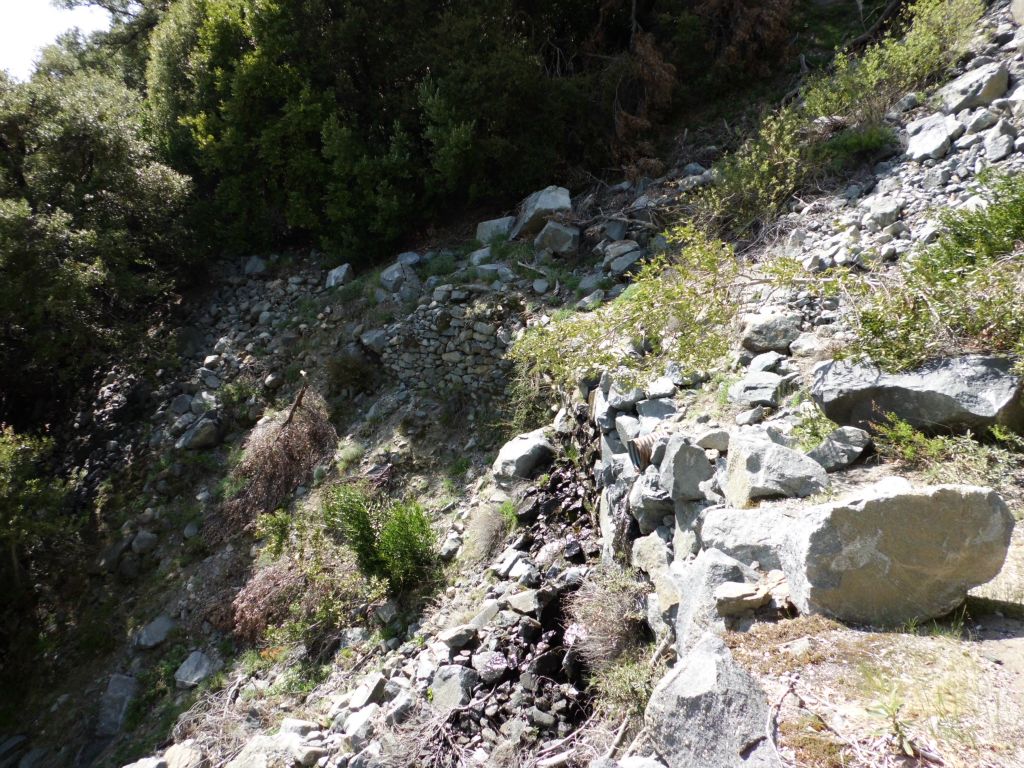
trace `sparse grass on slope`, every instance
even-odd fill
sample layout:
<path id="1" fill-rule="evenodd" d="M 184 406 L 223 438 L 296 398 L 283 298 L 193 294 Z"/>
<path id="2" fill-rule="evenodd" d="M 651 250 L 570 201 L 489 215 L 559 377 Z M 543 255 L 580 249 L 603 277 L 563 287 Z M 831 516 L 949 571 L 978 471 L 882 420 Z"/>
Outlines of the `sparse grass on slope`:
<path id="1" fill-rule="evenodd" d="M 645 264 L 623 296 L 593 312 L 556 314 L 549 322 L 531 327 L 509 351 L 516 364 L 519 380 L 527 382 L 548 377 L 557 385 L 568 387 L 603 370 L 624 369 L 637 378 L 661 375 L 670 360 L 686 370 L 694 371 L 709 368 L 728 348 L 727 326 L 736 311 L 731 288 L 739 268 L 731 248 L 721 241 L 710 239 L 690 227 L 679 227 L 671 235 L 679 250 L 670 256 L 660 256 Z"/>
<path id="2" fill-rule="evenodd" d="M 1024 355 L 1024 253 L 1019 244 L 1024 237 L 1024 175 L 992 178 L 983 193 L 990 203 L 986 208 L 948 213 L 944 218 L 946 232 L 936 243 L 906 260 L 905 268 L 894 275 L 864 283 L 858 291 L 860 304 L 855 315 L 857 339 L 848 354 L 866 356 L 888 370 L 911 369 L 930 359 L 974 350 Z"/>
<path id="3" fill-rule="evenodd" d="M 759 130 L 734 152 L 716 166 L 717 183 L 696 195 L 697 217 L 709 225 L 743 233 L 780 212 L 794 193 L 818 175 L 843 164 L 851 150 L 880 149 L 891 139 L 881 129 L 882 118 L 898 99 L 948 70 L 966 50 L 985 5 L 979 0 L 919 0 L 908 6 L 900 24 L 858 57 L 839 53 L 831 71 L 814 77 L 805 87 L 803 104 L 788 105 L 765 117 Z"/>

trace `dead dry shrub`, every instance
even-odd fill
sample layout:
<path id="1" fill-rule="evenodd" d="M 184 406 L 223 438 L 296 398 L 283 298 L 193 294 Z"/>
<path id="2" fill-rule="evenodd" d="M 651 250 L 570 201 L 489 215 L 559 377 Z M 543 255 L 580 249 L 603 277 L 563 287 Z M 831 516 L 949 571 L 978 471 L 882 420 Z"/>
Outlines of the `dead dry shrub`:
<path id="1" fill-rule="evenodd" d="M 632 571 L 617 565 L 599 567 L 582 586 L 567 598 L 566 611 L 571 620 L 584 628 L 577 647 L 591 671 L 597 671 L 608 667 L 626 651 L 644 642 L 650 636 L 646 627 L 644 607 L 645 586 Z"/>
<path id="2" fill-rule="evenodd" d="M 288 615 L 290 605 L 305 591 L 306 579 L 300 568 L 288 558 L 282 558 L 254 573 L 232 602 L 234 635 L 248 643 L 256 643 L 264 636 L 268 627 L 281 623 Z"/>
<path id="3" fill-rule="evenodd" d="M 699 0 L 694 9 L 695 14 L 703 21 L 706 34 L 706 46 L 713 54 L 715 68 L 720 71 L 740 71 L 760 76 L 768 74 L 770 65 L 784 56 L 790 34 L 790 21 L 794 5 L 793 0 Z"/>
<path id="4" fill-rule="evenodd" d="M 275 510 L 295 488 L 336 445 L 339 436 L 330 421 L 327 405 L 318 393 L 306 390 L 291 408 L 269 417 L 255 427 L 246 444 L 244 457 L 230 475 L 230 482 L 243 490 L 221 506 L 222 527 L 211 526 L 211 535 L 222 542 L 237 531 L 249 529 L 258 515 Z"/>

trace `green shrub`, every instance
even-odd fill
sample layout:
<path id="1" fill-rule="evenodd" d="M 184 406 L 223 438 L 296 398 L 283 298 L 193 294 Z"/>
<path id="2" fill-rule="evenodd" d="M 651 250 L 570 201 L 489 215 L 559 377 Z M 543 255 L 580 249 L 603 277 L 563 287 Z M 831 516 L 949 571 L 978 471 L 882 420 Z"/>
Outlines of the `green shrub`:
<path id="1" fill-rule="evenodd" d="M 818 150 L 818 156 L 825 169 L 835 173 L 854 168 L 888 153 L 898 146 L 898 138 L 891 126 L 868 124 L 847 129 L 825 141 Z"/>
<path id="2" fill-rule="evenodd" d="M 27 572 L 34 556 L 40 555 L 39 548 L 55 537 L 68 534 L 71 529 L 71 521 L 63 516 L 61 508 L 67 487 L 63 482 L 48 475 L 43 464 L 53 450 L 53 440 L 18 434 L 10 427 L 0 424 L 0 542 L 6 561 L 0 568 L 0 574 L 8 573 L 8 583 L 13 587 L 5 597 L 14 600 L 27 585 Z"/>
<path id="3" fill-rule="evenodd" d="M 360 571 L 367 577 L 387 580 L 390 592 L 397 594 L 430 578 L 436 564 L 436 539 L 424 509 L 416 502 L 395 502 L 382 499 L 363 486 L 355 484 L 341 484 L 332 489 L 326 497 L 323 510 L 327 529 L 340 535 L 355 554 Z"/>
<path id="4" fill-rule="evenodd" d="M 99 361 L 126 341 L 137 337 L 135 325 L 144 318 L 141 310 L 168 287 L 172 276 L 186 266 L 184 216 L 191 192 L 190 180 L 158 162 L 144 130 L 142 100 L 114 78 L 97 72 L 77 71 L 56 76 L 38 75 L 26 83 L 16 83 L 0 71 L 0 392 L 0 414 L 29 423 L 34 404 L 71 395 Z"/>
<path id="5" fill-rule="evenodd" d="M 1016 498 L 1019 493 L 1018 476 L 1024 464 L 1024 442 L 1021 437 L 1002 429 L 994 429 L 984 436 L 984 441 L 969 432 L 962 435 L 928 435 L 892 414 L 882 414 L 877 423 L 873 424 L 875 446 L 881 458 L 900 465 L 904 468 L 922 472 L 927 482 L 960 483 L 990 486 L 1007 498 Z"/>
<path id="6" fill-rule="evenodd" d="M 511 348 L 510 355 L 517 365 L 517 378 L 528 391 L 532 382 L 549 377 L 559 386 L 570 387 L 605 370 L 620 370 L 635 377 L 661 375 L 667 363 L 673 362 L 690 371 L 708 368 L 729 348 L 726 326 L 736 312 L 731 287 L 739 266 L 729 245 L 707 238 L 691 227 L 680 227 L 671 233 L 671 241 L 679 248 L 674 254 L 657 257 L 641 267 L 632 284 L 618 299 L 593 312 L 557 315 L 544 325 L 533 325 Z"/>
<path id="7" fill-rule="evenodd" d="M 995 177 L 982 192 L 992 203 L 983 209 L 947 213 L 943 218 L 946 230 L 936 243 L 905 259 L 905 268 L 887 279 L 850 284 L 858 305 L 855 315 L 857 338 L 846 354 L 853 356 L 866 355 L 883 368 L 897 370 L 915 367 L 935 357 L 969 351 L 1024 354 L 1024 256 L 1016 245 L 1024 236 L 1024 175 Z"/>
<path id="8" fill-rule="evenodd" d="M 854 124 L 877 125 L 895 101 L 954 64 L 966 49 L 974 33 L 975 24 L 985 9 L 981 0 L 917 0 L 904 11 L 905 36 L 892 31 L 879 42 L 868 47 L 861 56 L 837 55 L 833 71 L 815 78 L 807 88 L 804 95 L 806 110 L 810 117 L 842 117 Z"/>
<path id="9" fill-rule="evenodd" d="M 716 165 L 717 184 L 698 192 L 694 200 L 699 220 L 711 226 L 728 228 L 739 235 L 779 213 L 797 190 L 819 175 L 892 142 L 881 123 L 885 113 L 904 94 L 948 69 L 964 52 L 983 9 L 981 0 L 916 0 L 904 11 L 904 24 L 864 51 L 863 56 L 837 55 L 833 70 L 812 78 L 804 90 L 802 105 L 785 107 L 765 117 L 756 133 Z M 846 126 L 850 129 L 830 139 L 833 125 Z"/>

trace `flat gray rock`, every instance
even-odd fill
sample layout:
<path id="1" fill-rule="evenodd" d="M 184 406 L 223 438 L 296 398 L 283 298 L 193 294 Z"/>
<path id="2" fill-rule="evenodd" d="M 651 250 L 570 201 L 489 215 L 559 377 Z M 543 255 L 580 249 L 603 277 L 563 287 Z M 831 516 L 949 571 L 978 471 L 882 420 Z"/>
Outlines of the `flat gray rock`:
<path id="1" fill-rule="evenodd" d="M 958 606 L 971 588 L 989 581 L 999 572 L 1005 559 L 1014 522 L 1004 502 L 990 489 L 971 486 L 933 486 L 915 489 L 904 479 L 894 477 L 863 489 L 841 501 L 802 509 L 775 508 L 764 510 L 715 509 L 706 514 L 701 531 L 705 546 L 715 547 L 745 562 L 758 561 L 764 569 L 781 568 L 786 574 L 794 603 L 801 612 L 823 613 L 845 621 L 887 626 L 942 616 Z"/>
<path id="2" fill-rule="evenodd" d="M 858 499 L 816 507 L 796 519 L 782 560 L 794 601 L 800 611 L 823 613 L 843 620 L 873 624 L 894 625 L 941 616 L 956 608 L 965 598 L 968 590 L 994 578 L 1002 568 L 1015 522 L 1002 498 L 990 489 L 970 486 L 935 486 L 915 490 L 895 484 Z"/>
<path id="3" fill-rule="evenodd" d="M 1003 62 L 994 62 L 970 71 L 949 83 L 939 90 L 938 96 L 942 103 L 944 111 L 951 114 L 970 108 L 986 106 L 1005 94 L 1009 84 L 1009 73 Z"/>
<path id="4" fill-rule="evenodd" d="M 704 499 L 704 492 L 700 484 L 713 477 L 713 469 L 703 449 L 690 443 L 681 436 L 674 436 L 668 442 L 659 469 L 660 486 L 673 502 Z"/>
<path id="5" fill-rule="evenodd" d="M 523 235 L 531 235 L 541 230 L 547 220 L 556 214 L 571 212 L 571 196 L 567 189 L 556 186 L 550 186 L 532 194 L 524 200 L 520 207 L 516 222 L 510 234 L 513 239 Z"/>
<path id="6" fill-rule="evenodd" d="M 789 345 L 798 338 L 801 332 L 800 325 L 800 316 L 793 313 L 779 312 L 762 313 L 744 316 L 741 334 L 741 342 L 743 347 L 752 352 L 759 353 L 774 351 L 783 354 L 789 354 Z"/>
<path id="7" fill-rule="evenodd" d="M 1017 428 L 1024 427 L 1024 407 L 1021 402 L 1022 382 L 1012 371 L 1013 362 L 1009 359 L 991 356 L 970 355 L 940 360 L 908 373 L 888 374 L 873 366 L 840 361 L 828 361 L 815 366 L 811 391 L 814 400 L 828 417 L 839 424 L 869 428 L 872 422 L 881 422 L 889 412 L 925 432 L 953 429 L 982 431 L 996 424 Z"/>
<path id="8" fill-rule="evenodd" d="M 511 233 L 516 221 L 515 217 L 510 216 L 486 221 L 479 223 L 476 230 L 476 239 L 483 244 L 489 244 L 498 237 L 508 237 Z"/>
<path id="9" fill-rule="evenodd" d="M 808 456 L 817 462 L 828 472 L 833 472 L 848 467 L 860 458 L 871 444 L 871 436 L 865 431 L 855 427 L 841 427 L 833 432 L 819 445 L 809 452 Z"/>
<path id="10" fill-rule="evenodd" d="M 728 396 L 730 401 L 744 407 L 754 407 L 758 406 L 777 407 L 781 399 L 785 380 L 778 374 L 766 371 L 756 371 L 748 373 L 743 379 L 733 384 L 729 389 Z"/>
<path id="11" fill-rule="evenodd" d="M 512 439 L 501 448 L 492 468 L 495 477 L 499 479 L 529 478 L 534 470 L 550 460 L 554 455 L 554 447 L 544 434 L 543 428 L 533 432 L 522 434 Z"/>
<path id="12" fill-rule="evenodd" d="M 136 633 L 132 641 L 136 647 L 142 649 L 151 649 L 163 643 L 167 638 L 170 632 L 175 627 L 175 622 L 168 615 L 160 615 Z"/>
<path id="13" fill-rule="evenodd" d="M 100 700 L 99 713 L 96 729 L 97 736 L 112 736 L 120 732 L 129 707 L 136 697 L 138 692 L 138 681 L 133 677 L 120 674 L 113 674 L 110 679 L 107 687 Z"/>
<path id="14" fill-rule="evenodd" d="M 945 156 L 949 151 L 953 142 L 963 134 L 966 128 L 951 115 L 936 114 L 914 121 L 908 125 L 908 131 L 910 135 L 907 152 L 909 159 L 920 162 L 929 159 L 938 159 Z"/>
<path id="15" fill-rule="evenodd" d="M 715 591 L 721 585 L 728 582 L 753 583 L 757 582 L 757 574 L 745 564 L 716 549 L 704 549 L 690 562 L 683 564 L 677 563 L 672 566 L 674 581 L 679 593 L 679 603 L 675 619 L 676 647 L 680 657 L 685 656 L 701 636 L 708 631 L 721 632 L 725 630 L 725 624 L 718 612 Z"/>
<path id="16" fill-rule="evenodd" d="M 554 221 L 548 221 L 534 240 L 534 248 L 538 251 L 546 250 L 561 255 L 573 253 L 578 250 L 580 238 L 580 232 L 578 228 L 564 225 Z"/>
<path id="17" fill-rule="evenodd" d="M 431 694 L 429 700 L 434 709 L 444 712 L 448 712 L 469 702 L 472 690 L 479 680 L 478 674 L 475 670 L 457 665 L 446 665 L 438 668 L 434 676 L 430 689 Z"/>
<path id="18" fill-rule="evenodd" d="M 192 652 L 180 666 L 174 675 L 177 687 L 181 689 L 192 688 L 219 670 L 223 665 L 219 660 L 213 659 L 201 651 Z"/>

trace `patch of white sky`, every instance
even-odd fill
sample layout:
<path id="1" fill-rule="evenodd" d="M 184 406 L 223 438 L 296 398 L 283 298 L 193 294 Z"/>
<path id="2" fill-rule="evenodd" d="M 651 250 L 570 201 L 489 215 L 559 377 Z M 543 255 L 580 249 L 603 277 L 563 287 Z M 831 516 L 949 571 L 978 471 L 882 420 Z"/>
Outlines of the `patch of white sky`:
<path id="1" fill-rule="evenodd" d="M 49 0 L 0 0 L 0 69 L 6 70 L 16 79 L 24 81 L 31 75 L 42 48 L 51 43 L 62 33 L 76 27 L 85 33 L 108 28 L 110 24 L 110 16 L 105 10 L 91 6 L 81 7 L 69 10 L 58 8 Z"/>

